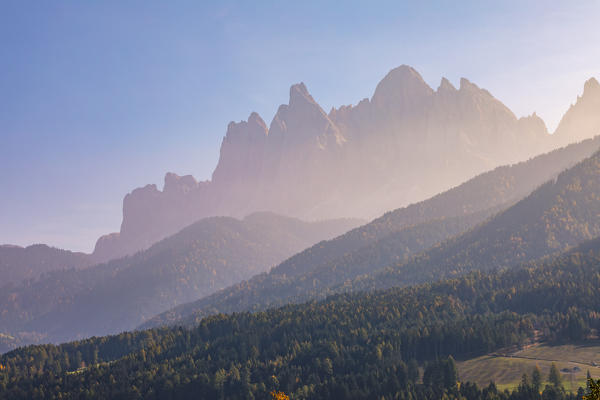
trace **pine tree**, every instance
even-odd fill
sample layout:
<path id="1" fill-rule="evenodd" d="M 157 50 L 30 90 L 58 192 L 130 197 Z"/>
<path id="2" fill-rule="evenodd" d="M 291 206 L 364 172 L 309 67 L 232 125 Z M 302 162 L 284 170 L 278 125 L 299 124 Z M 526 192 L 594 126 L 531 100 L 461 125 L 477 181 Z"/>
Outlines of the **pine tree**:
<path id="1" fill-rule="evenodd" d="M 415 383 L 419 380 L 420 374 L 417 361 L 415 359 L 411 359 L 408 364 L 407 369 L 408 367 L 408 379 L 414 383 Z"/>
<path id="2" fill-rule="evenodd" d="M 555 363 L 552 363 L 549 374 L 549 378 L 548 379 L 550 384 L 555 387 L 558 388 L 562 387 L 562 382 L 560 374 L 557 367 Z"/>
<path id="3" fill-rule="evenodd" d="M 582 398 L 585 400 L 600 400 L 600 380 L 595 381 L 594 379 L 590 378 L 588 380 L 588 394 Z"/>
<path id="4" fill-rule="evenodd" d="M 531 386 L 529 380 L 529 376 L 525 373 L 524 373 L 521 378 L 521 382 L 519 386 L 519 391 L 523 392 L 527 392 Z"/>
<path id="5" fill-rule="evenodd" d="M 459 379 L 458 373 L 454 359 L 452 356 L 449 356 L 445 363 L 444 379 L 445 377 L 444 387 L 449 388 L 454 387 L 457 383 Z"/>
<path id="6" fill-rule="evenodd" d="M 532 373 L 532 386 L 533 390 L 537 393 L 540 393 L 542 385 L 542 379 L 541 372 L 537 364 Z"/>

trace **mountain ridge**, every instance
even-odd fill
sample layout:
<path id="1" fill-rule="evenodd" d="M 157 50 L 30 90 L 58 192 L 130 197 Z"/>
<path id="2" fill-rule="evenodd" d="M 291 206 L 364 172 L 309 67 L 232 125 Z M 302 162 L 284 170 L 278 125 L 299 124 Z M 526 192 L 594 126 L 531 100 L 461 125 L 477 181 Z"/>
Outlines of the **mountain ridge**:
<path id="1" fill-rule="evenodd" d="M 304 301 L 314 297 L 319 298 L 333 291 L 343 290 L 347 281 L 351 283 L 363 274 L 372 274 L 389 266 L 393 256 L 413 256 L 433 245 L 471 228 L 522 199 L 567 168 L 571 168 L 600 147 L 600 136 L 537 157 L 531 160 L 511 166 L 504 166 L 478 176 L 453 189 L 422 202 L 390 212 L 371 222 L 330 241 L 319 244 L 289 258 L 269 272 L 191 303 L 185 304 L 156 317 L 140 326 L 144 328 L 170 324 L 190 316 L 195 320 L 214 313 L 265 309 L 271 306 L 279 306 L 288 302 Z M 368 282 L 358 282 L 369 290 Z M 456 224 L 454 230 L 448 230 L 449 224 Z M 364 260 L 365 254 L 371 255 Z"/>
<path id="2" fill-rule="evenodd" d="M 7 286 L 20 284 L 23 280 L 36 279 L 43 274 L 62 269 L 81 268 L 89 267 L 93 263 L 91 255 L 78 252 L 73 252 L 53 247 L 43 244 L 35 244 L 24 247 L 13 245 L 0 245 L 0 288 Z"/>
<path id="3" fill-rule="evenodd" d="M 545 183 L 511 207 L 502 211 L 488 221 L 459 236 L 454 237 L 405 263 L 390 267 L 372 277 L 376 287 L 403 286 L 451 277 L 475 270 L 483 271 L 510 268 L 517 265 L 565 251 L 586 241 L 600 236 L 600 199 L 596 196 L 600 191 L 600 149 L 594 154 L 559 174 L 556 178 Z M 369 288 L 369 279 L 362 283 Z"/>
<path id="4" fill-rule="evenodd" d="M 205 318 L 200 325 L 190 329 L 176 328 L 145 330 L 63 344 L 25 347 L 0 356 L 0 362 L 8 367 L 4 370 L 6 394 L 13 398 L 30 398 L 42 393 L 70 398 L 90 389 L 102 397 L 125 397 L 230 398 L 267 398 L 269 391 L 282 389 L 293 396 L 305 399 L 371 398 L 376 389 L 377 395 L 392 397 L 399 394 L 407 398 L 442 398 L 450 391 L 457 397 L 473 400 L 497 396 L 501 393 L 493 383 L 481 391 L 473 383 L 459 382 L 452 357 L 463 358 L 481 355 L 510 346 L 523 346 L 539 335 L 551 343 L 581 342 L 600 326 L 597 310 L 600 305 L 596 290 L 599 284 L 600 239 L 596 238 L 551 259 L 534 262 L 513 270 L 493 273 L 474 272 L 466 276 L 418 286 L 332 296 L 327 299 L 273 309 L 258 313 L 239 313 Z M 565 391 L 559 383 L 546 386 L 543 397 L 572 398 L 576 396 L 554 396 Z M 515 398 L 530 390 L 526 374 L 518 391 L 504 394 L 503 399 Z M 444 357 L 454 373 L 441 373 L 436 364 Z M 424 366 L 421 386 L 419 365 Z M 540 390 L 536 389 L 532 398 L 540 397 Z"/>
<path id="5" fill-rule="evenodd" d="M 596 120 L 596 80 L 588 81 L 578 107 L 573 106 L 564 116 L 564 121 L 554 135 L 550 135 L 543 121 L 535 114 L 520 118 L 487 91 L 462 77 L 458 90 L 444 77 L 434 91 L 414 68 L 404 65 L 390 71 L 378 84 L 372 96 L 353 105 L 334 108 L 327 114 L 310 94 L 303 83 L 291 85 L 288 103 L 280 106 L 269 125 L 256 113 L 251 113 L 247 121 L 230 123 L 221 146 L 219 159 L 211 180 L 198 182 L 190 175 L 180 179 L 172 173 L 165 176 L 165 190 L 161 191 L 152 185 L 132 191 L 123 202 L 123 221 L 119 232 L 99 238 L 94 251 L 95 260 L 102 261 L 142 249 L 198 219 L 213 215 L 245 216 L 251 212 L 265 210 L 309 220 L 340 217 L 374 218 L 386 211 L 426 199 L 496 166 L 522 161 L 556 147 L 600 133 L 600 119 Z M 598 127 L 598 132 L 591 128 L 578 135 L 572 133 L 582 124 Z"/>
<path id="6" fill-rule="evenodd" d="M 182 302 L 189 301 L 257 274 L 304 248 L 322 240 L 335 237 L 360 223 L 354 220 L 334 220 L 319 222 L 306 222 L 293 218 L 264 212 L 251 214 L 243 220 L 227 217 L 209 217 L 190 225 L 179 232 L 134 255 L 79 270 L 54 271 L 40 278 L 0 291 L 0 333 L 15 337 L 16 344 L 36 343 L 42 341 L 56 342 L 132 329 L 147 318 Z"/>

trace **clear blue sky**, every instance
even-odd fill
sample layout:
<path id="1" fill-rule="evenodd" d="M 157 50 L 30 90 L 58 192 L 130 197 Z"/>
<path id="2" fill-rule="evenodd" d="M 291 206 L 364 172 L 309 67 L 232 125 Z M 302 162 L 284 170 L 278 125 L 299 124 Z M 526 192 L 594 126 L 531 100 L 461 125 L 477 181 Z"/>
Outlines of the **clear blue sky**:
<path id="1" fill-rule="evenodd" d="M 358 2 L 288 1 L 258 2 L 159 1 L 49 1 L 5 0 L 0 5 L 0 243 L 27 244 L 42 242 L 69 249 L 90 251 L 99 234 L 119 230 L 122 198 L 131 189 L 149 183 L 160 184 L 167 170 L 208 180 L 217 161 L 220 143 L 228 121 L 246 119 L 251 111 L 258 111 L 269 124 L 279 104 L 286 103 L 290 84 L 304 80 L 314 97 L 326 109 L 370 97 L 378 81 L 392 68 L 404 63 L 414 66 L 435 89 L 443 75 L 456 84 L 463 75 L 491 92 L 521 116 L 537 111 L 552 129 L 581 90 L 586 79 L 600 75 L 600 1 L 521 1 Z"/>

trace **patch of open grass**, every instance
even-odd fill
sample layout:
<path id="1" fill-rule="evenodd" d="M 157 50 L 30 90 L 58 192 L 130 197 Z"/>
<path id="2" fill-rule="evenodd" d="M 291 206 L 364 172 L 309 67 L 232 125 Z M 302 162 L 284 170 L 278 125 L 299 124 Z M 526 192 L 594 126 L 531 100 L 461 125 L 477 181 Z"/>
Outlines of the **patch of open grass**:
<path id="1" fill-rule="evenodd" d="M 592 376 L 596 378 L 600 377 L 600 341 L 556 346 L 539 345 L 507 354 L 488 355 L 464 361 L 457 362 L 457 366 L 461 380 L 474 382 L 481 386 L 487 386 L 492 379 L 501 390 L 507 389 L 511 390 L 517 387 L 524 373 L 530 375 L 536 365 L 540 368 L 544 380 L 546 380 L 552 363 L 555 362 L 561 374 L 565 390 L 575 392 L 580 387 L 586 387 L 586 376 L 588 369 Z"/>

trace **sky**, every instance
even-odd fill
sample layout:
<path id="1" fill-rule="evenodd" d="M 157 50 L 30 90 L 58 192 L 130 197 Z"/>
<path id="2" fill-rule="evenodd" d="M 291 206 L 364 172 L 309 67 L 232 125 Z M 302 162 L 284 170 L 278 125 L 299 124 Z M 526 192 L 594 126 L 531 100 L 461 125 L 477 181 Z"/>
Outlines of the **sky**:
<path id="1" fill-rule="evenodd" d="M 600 1 L 369 1 L 62 1 L 3 0 L 0 6 L 0 242 L 21 245 L 43 243 L 62 248 L 90 252 L 98 236 L 119 230 L 123 196 L 137 187 L 154 182 L 161 189 L 165 172 L 192 174 L 199 180 L 210 179 L 228 122 L 244 120 L 255 110 L 269 123 L 281 103 L 288 103 L 289 85 L 302 81 L 325 110 L 371 97 L 377 83 L 393 68 L 405 63 L 414 67 L 435 90 L 443 75 L 456 85 L 463 76 L 489 91 L 521 117 L 536 111 L 553 131 L 562 115 L 582 91 L 585 80 L 600 76 Z"/>

